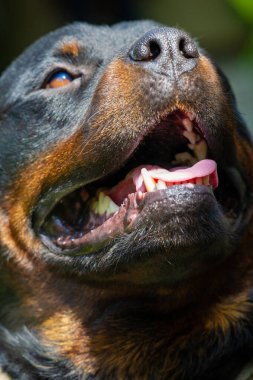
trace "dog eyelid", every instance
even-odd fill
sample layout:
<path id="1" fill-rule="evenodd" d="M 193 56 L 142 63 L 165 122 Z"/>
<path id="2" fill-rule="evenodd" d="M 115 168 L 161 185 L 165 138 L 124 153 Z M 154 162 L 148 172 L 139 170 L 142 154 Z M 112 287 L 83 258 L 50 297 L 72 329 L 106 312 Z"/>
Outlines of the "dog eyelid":
<path id="1" fill-rule="evenodd" d="M 76 76 L 70 74 L 68 71 L 64 70 L 60 70 L 58 71 L 53 73 L 46 81 L 44 88 L 48 89 L 52 89 L 62 87 L 67 85 L 77 78 L 76 77 Z"/>

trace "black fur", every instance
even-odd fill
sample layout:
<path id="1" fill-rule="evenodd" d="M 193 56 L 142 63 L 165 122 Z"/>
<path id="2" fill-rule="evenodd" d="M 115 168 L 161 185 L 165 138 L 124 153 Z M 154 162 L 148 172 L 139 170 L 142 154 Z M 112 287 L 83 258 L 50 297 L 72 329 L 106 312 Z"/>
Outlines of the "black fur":
<path id="1" fill-rule="evenodd" d="M 239 160 L 234 134 L 250 147 L 251 138 L 237 109 L 235 98 L 226 78 L 219 68 L 210 64 L 219 81 L 219 90 L 207 83 L 210 78 L 203 78 L 198 72 L 194 77 L 189 74 L 195 66 L 195 61 L 173 65 L 174 51 L 170 45 L 160 72 L 152 71 L 152 62 L 143 62 L 143 74 L 131 95 L 141 94 L 139 109 L 145 110 L 137 123 L 133 109 L 137 103 L 124 108 L 124 92 L 118 96 L 119 111 L 111 98 L 118 89 L 107 89 L 105 77 L 109 66 L 117 61 L 138 69 L 138 60 L 129 62 L 133 45 L 137 50 L 158 33 L 175 38 L 178 30 L 161 27 L 152 21 L 119 24 L 112 27 L 75 23 L 49 34 L 27 49 L 0 77 L 0 230 L 1 234 L 0 279 L 0 365 L 13 379 L 24 380 L 64 379 L 69 380 L 118 380 L 118 368 L 103 367 L 91 374 L 78 368 L 66 357 L 57 351 L 57 342 L 46 343 L 41 337 L 36 315 L 29 315 L 29 307 L 22 305 L 31 293 L 36 301 L 36 289 L 43 289 L 43 298 L 58 297 L 55 302 L 73 309 L 86 328 L 89 338 L 109 330 L 110 342 L 114 342 L 114 334 L 125 334 L 144 331 L 151 342 L 157 331 L 162 356 L 149 368 L 148 360 L 142 365 L 146 380 L 166 379 L 187 380 L 233 380 L 250 357 L 253 348 L 252 311 L 251 295 L 242 279 L 249 274 L 251 264 L 247 264 L 245 249 L 240 257 L 238 251 L 251 214 L 252 182 L 247 165 Z M 63 252 L 45 243 L 38 227 L 45 214 L 65 195 L 79 187 L 100 179 L 122 166 L 129 157 L 138 138 L 147 135 L 144 145 L 154 136 L 150 130 L 168 103 L 172 104 L 177 96 L 179 102 L 196 109 L 203 124 L 204 135 L 223 175 L 232 168 L 244 186 L 239 200 L 240 214 L 236 228 L 230 227 L 223 210 L 210 189 L 203 185 L 196 190 L 175 186 L 162 193 L 147 196 L 133 229 L 109 239 L 102 247 L 94 245 L 87 256 L 85 249 Z M 42 179 L 38 194 L 27 200 L 19 187 L 20 173 L 24 174 L 34 164 L 39 173 L 47 158 L 46 154 L 74 135 L 77 131 L 82 131 L 80 155 L 93 143 L 88 164 L 77 155 L 73 161 L 82 162 L 53 182 Z M 190 330 L 196 328 L 191 318 L 202 316 L 198 303 L 203 304 L 203 314 L 209 314 L 209 302 L 214 305 L 231 296 L 245 293 L 246 311 L 224 332 L 219 325 L 215 331 Z M 180 334 L 191 337 L 175 355 L 178 364 L 178 372 L 160 376 L 160 369 L 169 347 L 174 344 L 165 333 L 169 323 L 183 319 L 188 312 L 190 324 L 175 331 L 175 341 Z M 78 87 L 73 83 L 68 91 L 63 89 L 54 94 L 45 90 L 45 84 L 56 68 L 67 69 L 77 75 L 82 73 Z M 9 217 L 9 210 L 16 202 L 29 207 L 22 224 L 26 227 L 26 239 L 16 232 L 20 226 L 17 220 L 7 240 L 5 226 Z M 80 295 L 85 287 L 96 295 L 113 289 L 116 295 L 112 302 L 91 296 L 87 303 Z M 81 47 L 79 55 L 59 53 L 59 48 L 72 39 L 80 41 Z M 160 150 L 161 161 L 167 153 L 166 146 L 172 137 L 165 134 L 160 138 L 155 136 L 157 144 L 150 157 Z M 47 303 L 43 303 L 41 321 L 61 312 L 61 308 L 47 310 Z M 205 276 L 205 271 L 220 276 L 211 283 Z M 92 305 L 89 318 L 82 320 L 84 310 L 90 307 L 89 301 Z M 181 301 L 181 294 L 188 294 L 191 298 L 184 299 L 182 309 L 176 310 Z M 135 380 L 129 367 L 123 380 Z M 139 149 L 132 160 L 141 161 L 143 152 Z M 160 290 L 174 289 L 169 296 L 161 296 Z M 8 245 L 12 238 L 17 244 L 12 252 Z M 227 282 L 219 272 L 229 269 Z M 95 121 L 105 114 L 103 126 Z M 196 278 L 202 275 L 201 281 L 191 289 Z M 31 248 L 34 240 L 39 241 L 35 251 Z M 42 286 L 35 281 L 41 275 Z M 26 258 L 31 264 L 32 269 L 24 263 Z M 244 264 L 237 270 L 241 257 Z M 230 124 L 236 129 L 233 133 L 229 130 Z M 138 380 L 142 369 L 137 367 Z M 13 183 L 17 192 L 13 198 Z M 45 277 L 39 272 L 45 270 Z"/>

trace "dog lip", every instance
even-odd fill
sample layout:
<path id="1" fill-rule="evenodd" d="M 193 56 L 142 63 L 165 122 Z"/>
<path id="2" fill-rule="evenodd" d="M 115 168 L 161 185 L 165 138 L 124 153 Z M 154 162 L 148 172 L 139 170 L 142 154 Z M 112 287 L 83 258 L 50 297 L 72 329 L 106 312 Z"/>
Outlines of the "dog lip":
<path id="1" fill-rule="evenodd" d="M 41 236 L 43 243 L 56 253 L 76 255 L 76 253 L 79 255 L 91 253 L 103 246 L 109 240 L 120 234 L 129 232 L 131 227 L 131 226 L 140 213 L 144 206 L 142 202 L 146 195 L 139 192 L 135 193 L 129 194 L 117 212 L 102 224 L 79 238 L 64 239 L 63 241 L 59 240 L 58 239 L 55 245 L 46 235 L 42 233 Z"/>
<path id="2" fill-rule="evenodd" d="M 67 195 L 72 193 L 76 189 L 91 183 L 87 181 L 81 181 L 73 186 L 65 188 L 62 184 L 51 187 L 48 192 L 41 197 L 34 209 L 32 222 L 34 230 L 38 232 L 42 226 L 50 212 L 61 199 Z M 187 118 L 193 123 L 195 119 L 198 125 L 197 117 L 197 113 L 192 110 L 188 110 L 187 112 L 179 107 L 175 107 L 169 108 L 167 105 L 162 112 L 159 112 L 159 115 L 148 122 L 144 132 L 139 136 L 138 141 L 135 141 L 134 148 L 130 154 L 126 156 L 125 161 L 127 163 L 136 152 L 147 136 L 151 133 L 156 130 L 156 126 L 163 122 L 168 116 L 180 113 L 184 115 L 184 122 Z M 204 135 L 202 128 L 199 124 L 197 129 L 200 134 Z M 115 168 L 111 174 L 117 171 Z M 187 129 L 183 123 L 183 128 Z M 164 165 L 162 166 L 165 168 L 168 166 Z M 120 164 L 123 166 L 124 162 Z M 110 175 L 110 172 L 107 174 Z"/>
<path id="3" fill-rule="evenodd" d="M 57 253 L 70 254 L 87 254 L 99 250 L 99 248 L 118 235 L 124 233 L 128 233 L 134 225 L 140 214 L 143 208 L 152 203 L 161 201 L 166 198 L 166 190 L 175 197 L 179 187 L 176 184 L 173 189 L 159 190 L 149 193 L 145 193 L 144 196 L 137 199 L 136 194 L 128 194 L 125 201 L 118 211 L 103 223 L 92 230 L 87 232 L 80 237 L 74 236 L 60 236 L 61 242 L 55 244 L 52 240 L 41 232 L 39 234 L 44 244 Z M 195 114 L 189 115 L 187 115 L 191 121 L 196 119 Z M 191 191 L 192 183 L 186 186 L 187 191 Z M 194 186 L 194 191 L 199 188 L 205 188 L 205 186 Z"/>
<path id="4" fill-rule="evenodd" d="M 142 216 L 147 212 L 149 216 L 152 215 L 151 209 L 157 209 L 156 204 L 161 203 L 161 212 L 164 210 L 162 204 L 171 207 L 179 205 L 180 209 L 184 208 L 187 213 L 187 204 L 190 198 L 196 197 L 194 203 L 208 195 L 217 202 L 214 196 L 212 189 L 206 186 L 190 184 L 175 185 L 165 189 L 142 193 L 141 191 L 129 194 L 124 201 L 117 212 L 99 226 L 88 232 L 80 237 L 68 236 L 70 237 L 62 237 L 62 241 L 54 241 L 49 237 L 40 232 L 42 242 L 54 253 L 68 256 L 83 255 L 91 254 L 97 252 L 107 244 L 112 242 L 117 236 L 130 233 L 135 227 L 138 221 L 144 220 Z M 240 197 L 240 206 L 245 196 L 245 186 L 241 179 L 240 175 L 233 169 L 229 176 L 236 177 L 232 179 L 241 188 Z M 239 214 L 233 228 L 237 229 L 241 219 Z M 238 175 L 240 180 L 238 180 Z"/>
<path id="5" fill-rule="evenodd" d="M 182 207 L 190 203 L 194 198 L 194 202 L 198 202 L 200 198 L 208 198 L 215 200 L 213 192 L 209 187 L 202 185 L 184 184 L 186 185 L 176 185 L 170 188 L 144 193 L 138 192 L 129 194 L 120 208 L 119 211 L 101 225 L 79 238 L 71 238 L 61 242 L 54 243 L 47 236 L 42 233 L 41 238 L 42 242 L 52 251 L 57 254 L 68 256 L 80 256 L 95 253 L 99 251 L 105 245 L 118 236 L 122 234 L 130 234 L 135 228 L 137 223 L 143 219 L 141 214 L 145 213 L 152 214 L 152 209 L 160 204 L 162 205 L 157 207 L 162 210 L 165 204 L 170 208 L 169 206 L 173 207 L 180 203 Z"/>
<path id="6" fill-rule="evenodd" d="M 50 212 L 54 207 L 62 198 L 71 193 L 77 189 L 83 186 L 83 182 L 75 184 L 76 185 L 72 187 L 62 188 L 62 186 L 56 186 L 51 188 L 38 202 L 34 210 L 32 220 L 33 227 L 36 232 L 38 232 L 45 221 Z"/>

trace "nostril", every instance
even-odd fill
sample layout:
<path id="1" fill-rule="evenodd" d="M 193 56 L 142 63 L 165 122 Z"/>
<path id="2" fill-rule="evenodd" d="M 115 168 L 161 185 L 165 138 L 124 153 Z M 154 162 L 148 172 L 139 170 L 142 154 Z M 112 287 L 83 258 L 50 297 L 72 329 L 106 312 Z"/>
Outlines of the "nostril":
<path id="1" fill-rule="evenodd" d="M 154 60 L 160 55 L 161 51 L 161 47 L 159 41 L 155 39 L 150 39 L 143 41 L 139 41 L 131 50 L 129 54 L 131 59 L 135 61 L 150 61 Z"/>
<path id="2" fill-rule="evenodd" d="M 184 57 L 188 59 L 193 58 L 198 58 L 199 56 L 199 54 L 198 49 L 196 44 L 193 40 L 183 37 L 179 40 L 179 42 L 178 46 L 179 50 Z"/>
<path id="3" fill-rule="evenodd" d="M 158 42 L 159 41 L 153 40 L 152 39 L 149 43 L 150 57 L 150 58 L 154 60 L 155 59 L 159 56 L 161 52 L 161 48 Z"/>
<path id="4" fill-rule="evenodd" d="M 165 28 L 155 28 L 146 33 L 138 40 L 133 44 L 128 52 L 128 58 L 133 62 L 142 66 L 151 71 L 170 75 L 170 72 L 172 65 L 175 69 L 175 73 L 179 75 L 184 72 L 192 70 L 197 65 L 199 54 L 198 47 L 194 40 L 184 31 L 174 28 Z"/>

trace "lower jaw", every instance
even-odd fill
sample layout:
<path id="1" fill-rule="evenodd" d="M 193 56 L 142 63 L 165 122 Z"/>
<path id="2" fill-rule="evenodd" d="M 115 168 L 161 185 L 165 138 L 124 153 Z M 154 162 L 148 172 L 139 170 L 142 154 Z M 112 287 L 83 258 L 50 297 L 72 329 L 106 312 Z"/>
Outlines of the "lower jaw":
<path id="1" fill-rule="evenodd" d="M 117 236 L 122 233 L 127 233 L 130 229 L 141 212 L 146 199 L 152 198 L 162 198 L 166 194 L 167 186 L 178 188 L 179 184 L 183 184 L 187 189 L 194 189 L 197 184 L 203 183 L 207 180 L 205 187 L 209 188 L 217 187 L 218 181 L 215 162 L 211 160 L 203 160 L 190 167 L 182 168 L 184 167 L 175 168 L 169 171 L 157 166 L 146 165 L 137 167 L 115 186 L 104 193 L 97 190 L 98 200 L 89 196 L 85 189 L 83 196 L 87 198 L 85 204 L 89 209 L 85 211 L 89 218 L 81 231 L 79 237 L 77 233 L 64 234 L 50 242 L 46 234 L 42 234 L 43 242 L 51 248 L 54 246 L 65 252 L 80 247 L 85 248 L 85 252 L 89 253 L 108 240 Z M 46 225 L 47 229 L 57 232 L 57 228 L 62 231 L 71 229 L 61 224 L 61 220 L 56 215 L 52 214 L 50 223 Z M 94 222 L 102 220 L 101 225 L 94 225 L 93 214 L 99 215 Z M 119 209 L 112 215 L 107 216 L 108 210 L 115 210 Z M 64 205 L 67 210 L 69 205 L 68 203 Z M 104 207 L 105 202 L 108 206 Z M 118 203 L 116 205 L 113 200 Z M 148 195 L 151 192 L 152 196 Z"/>
<path id="2" fill-rule="evenodd" d="M 232 209 L 228 211 L 232 216 L 232 218 L 226 218 L 214 196 L 212 188 L 217 186 L 217 175 L 214 162 L 210 160 L 211 165 L 211 169 L 210 173 L 216 173 L 214 178 L 210 174 L 210 185 L 199 185 L 190 178 L 190 183 L 175 185 L 162 190 L 150 189 L 146 192 L 142 192 L 144 184 L 134 177 L 135 185 L 128 186 L 128 176 L 113 188 L 106 190 L 106 194 L 113 198 L 116 193 L 116 198 L 121 206 L 114 204 L 119 210 L 112 215 L 104 219 L 101 225 L 91 226 L 77 229 L 73 228 L 73 232 L 69 233 L 58 234 L 53 222 L 53 232 L 57 232 L 51 235 L 47 233 L 47 228 L 42 229 L 41 236 L 42 241 L 49 249 L 55 253 L 66 255 L 86 255 L 100 251 L 104 246 L 109 245 L 116 239 L 122 235 L 129 234 L 136 229 L 146 212 L 147 208 L 155 207 L 159 209 L 158 217 L 155 223 L 153 221 L 156 211 L 149 213 L 146 224 L 153 223 L 150 227 L 154 232 L 161 223 L 160 216 L 167 215 L 163 222 L 168 225 L 169 218 L 184 219 L 189 212 L 188 199 L 197 198 L 192 202 L 193 206 L 192 212 L 195 216 L 193 218 L 192 223 L 198 224 L 198 213 L 201 219 L 203 207 L 204 209 L 203 200 L 207 194 L 212 197 L 212 202 L 211 208 L 220 210 L 220 220 L 231 233 L 237 226 L 236 222 L 239 218 Z M 88 198 L 85 204 L 90 205 L 90 212 L 93 206 L 93 198 Z M 121 188 L 123 183 L 125 187 L 124 194 L 129 194 L 125 197 L 118 197 L 122 193 Z M 179 222 L 177 226 L 179 230 L 177 231 L 172 227 L 176 237 L 180 232 L 181 226 Z M 98 211 L 101 207 L 106 210 L 101 202 L 94 209 Z M 210 229 L 213 224 L 212 216 L 210 212 Z M 138 190 L 139 187 L 140 191 L 128 193 L 129 189 Z M 164 207 L 174 211 L 172 212 L 164 212 Z M 60 226 L 57 231 L 64 230 L 65 227 Z M 148 181 L 146 182 L 144 177 L 143 177 L 147 191 Z M 233 186 L 228 185 L 229 193 Z M 197 164 L 198 165 L 203 165 L 203 160 Z M 83 190 L 85 193 L 85 188 L 80 188 L 79 192 Z M 204 171 L 200 168 L 198 174 Z M 179 195 L 185 193 L 185 198 Z M 163 203 L 166 205 L 157 207 Z M 191 171 L 186 169 L 187 174 Z M 168 238 L 164 236 L 165 241 Z M 204 172 L 206 174 L 206 166 Z"/>
<path id="3" fill-rule="evenodd" d="M 226 234 L 227 223 L 216 201 L 211 189 L 206 186 L 188 184 L 175 186 L 168 189 L 145 193 L 134 193 L 129 195 L 125 200 L 117 213 L 107 220 L 102 225 L 78 238 L 69 236 L 65 237 L 63 236 L 54 241 L 44 234 L 41 235 L 42 240 L 49 249 L 58 254 L 69 255 L 87 255 L 101 251 L 105 246 L 114 245 L 115 241 L 123 236 L 123 238 L 134 233 L 140 229 L 148 231 L 153 235 L 157 232 L 157 237 L 163 230 L 163 245 L 167 243 L 167 248 L 172 247 L 176 240 L 180 240 L 180 231 L 187 230 L 187 225 L 184 227 L 184 222 L 187 218 L 189 225 L 194 225 L 198 226 L 202 219 L 210 223 L 209 217 L 214 219 L 214 215 L 218 215 L 216 223 L 217 230 L 212 235 L 219 234 L 219 230 Z M 204 241 L 197 241 L 193 242 L 190 235 L 187 241 L 182 244 L 185 246 L 201 246 Z M 151 236 L 146 235 L 146 239 L 149 240 Z M 203 232 L 202 239 L 206 240 Z M 208 224 L 204 227 L 208 230 Z M 214 220 L 211 221 L 213 226 Z"/>

